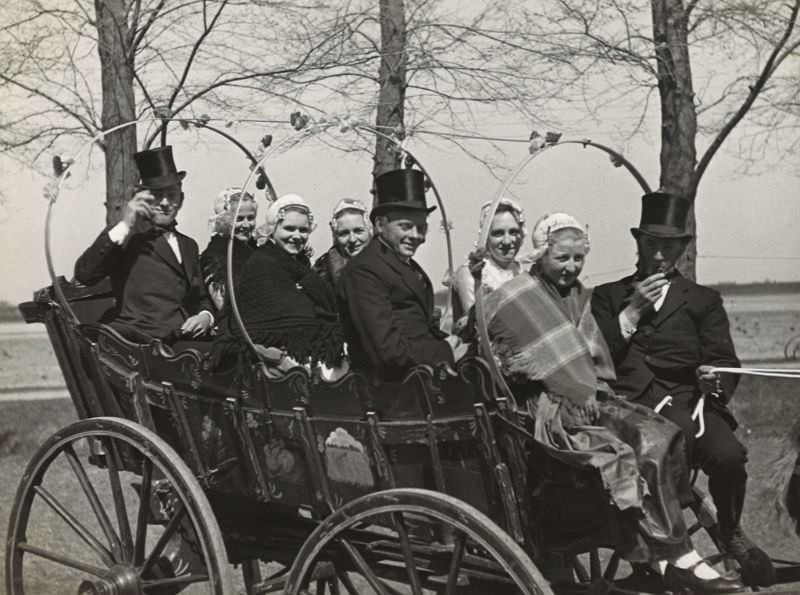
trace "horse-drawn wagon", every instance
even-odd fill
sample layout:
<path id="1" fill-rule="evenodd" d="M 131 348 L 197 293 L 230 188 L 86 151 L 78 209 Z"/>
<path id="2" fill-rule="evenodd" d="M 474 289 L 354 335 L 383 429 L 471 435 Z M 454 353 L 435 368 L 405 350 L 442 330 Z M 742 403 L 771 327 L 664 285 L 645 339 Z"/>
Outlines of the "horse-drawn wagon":
<path id="1" fill-rule="evenodd" d="M 20 307 L 27 321 L 45 324 L 79 419 L 44 442 L 22 477 L 10 519 L 6 556 L 6 585 L 10 594 L 31 593 L 41 576 L 53 576 L 62 592 L 92 594 L 234 592 L 231 564 L 241 565 L 246 593 L 286 592 L 349 593 L 551 593 L 613 588 L 626 527 L 603 493 L 599 476 L 548 457 L 530 438 L 530 417 L 500 390 L 492 363 L 475 356 L 461 361 L 455 377 L 421 365 L 399 382 L 378 384 L 357 371 L 327 383 L 300 366 L 278 375 L 264 363 L 212 371 L 207 353 L 199 348 L 175 351 L 160 342 L 133 343 L 97 320 L 114 302 L 107 284 L 81 287 L 54 276 L 54 284 Z M 715 534 L 715 513 L 698 492 L 694 530 Z"/>

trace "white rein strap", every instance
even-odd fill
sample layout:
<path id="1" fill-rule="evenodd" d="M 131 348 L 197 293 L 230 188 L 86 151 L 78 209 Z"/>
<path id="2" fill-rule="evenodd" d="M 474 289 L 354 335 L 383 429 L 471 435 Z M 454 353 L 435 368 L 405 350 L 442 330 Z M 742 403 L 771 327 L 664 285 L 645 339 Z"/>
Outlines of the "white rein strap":
<path id="1" fill-rule="evenodd" d="M 725 373 L 743 375 L 748 375 L 781 378 L 800 378 L 800 369 L 780 368 L 747 368 L 725 367 L 715 367 L 710 370 L 710 373 Z"/>

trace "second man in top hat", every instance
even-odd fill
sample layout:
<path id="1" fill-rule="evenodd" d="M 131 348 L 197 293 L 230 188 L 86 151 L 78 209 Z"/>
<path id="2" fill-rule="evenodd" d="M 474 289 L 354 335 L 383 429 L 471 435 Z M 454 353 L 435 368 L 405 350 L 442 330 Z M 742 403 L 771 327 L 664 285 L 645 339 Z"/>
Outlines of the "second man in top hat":
<path id="1" fill-rule="evenodd" d="M 101 232 L 95 241 L 78 259 L 75 266 L 75 279 L 87 285 L 93 285 L 109 275 L 117 306 L 101 320 L 108 323 L 125 337 L 138 342 L 147 342 L 154 338 L 170 343 L 180 339 L 194 339 L 208 332 L 214 321 L 209 300 L 200 272 L 197 242 L 175 229 L 175 219 L 184 199 L 181 182 L 186 173 L 175 168 L 171 146 L 156 148 L 134 154 L 141 181 L 125 208 L 121 221 Z"/>
<path id="2" fill-rule="evenodd" d="M 685 230 L 691 204 L 688 199 L 664 192 L 653 192 L 643 196 L 640 225 L 630 230 L 638 246 L 638 260 L 634 275 L 596 287 L 593 292 L 592 311 L 611 350 L 618 379 L 611 384 L 614 391 L 628 399 L 656 409 L 684 430 L 690 465 L 702 468 L 709 478 L 709 491 L 718 510 L 719 529 L 723 548 L 740 563 L 744 583 L 752 585 L 769 585 L 776 579 L 769 557 L 744 535 L 740 525 L 746 485 L 746 450 L 733 433 L 737 423 L 726 406 L 736 388 L 737 376 L 713 374 L 712 367 L 738 367 L 739 363 L 730 334 L 728 319 L 719 293 L 685 278 L 678 273 L 676 265 L 693 236 Z M 697 426 L 692 414 L 701 394 L 714 395 L 708 398 L 705 410 L 705 434 L 696 438 Z"/>
<path id="3" fill-rule="evenodd" d="M 369 371 L 382 380 L 398 381 L 414 366 L 420 364 L 451 366 L 466 353 L 466 346 L 458 339 L 441 331 L 434 323 L 433 313 L 434 299 L 431 281 L 413 257 L 426 238 L 428 214 L 436 208 L 426 204 L 424 173 L 413 169 L 400 169 L 385 173 L 375 179 L 375 204 L 370 215 L 376 234 L 364 249 L 350 260 L 340 276 L 340 309 L 354 366 Z"/>

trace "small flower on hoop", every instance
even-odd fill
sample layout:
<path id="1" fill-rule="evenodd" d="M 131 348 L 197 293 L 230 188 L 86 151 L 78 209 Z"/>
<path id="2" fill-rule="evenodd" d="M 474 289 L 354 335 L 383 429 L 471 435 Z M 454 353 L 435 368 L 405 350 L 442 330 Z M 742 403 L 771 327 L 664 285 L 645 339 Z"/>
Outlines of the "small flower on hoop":
<path id="1" fill-rule="evenodd" d="M 305 115 L 298 111 L 290 113 L 290 123 L 295 130 L 299 131 L 306 127 L 309 121 L 309 116 Z"/>
<path id="2" fill-rule="evenodd" d="M 535 129 L 531 134 L 529 138 L 529 152 L 532 154 L 537 152 L 543 148 L 546 144 L 546 139 L 539 134 Z"/>

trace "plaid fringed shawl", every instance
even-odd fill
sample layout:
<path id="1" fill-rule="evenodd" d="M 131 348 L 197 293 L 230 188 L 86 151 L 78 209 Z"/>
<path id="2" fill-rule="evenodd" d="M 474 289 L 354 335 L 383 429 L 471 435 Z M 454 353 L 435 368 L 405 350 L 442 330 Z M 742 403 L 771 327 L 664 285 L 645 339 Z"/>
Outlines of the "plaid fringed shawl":
<path id="1" fill-rule="evenodd" d="M 486 298 L 487 325 L 494 353 L 499 360 L 503 374 L 511 379 L 539 381 L 545 386 L 552 397 L 578 408 L 584 407 L 590 398 L 596 394 L 599 382 L 615 379 L 613 363 L 607 346 L 599 328 L 590 311 L 591 292 L 578 283 L 572 287 L 569 294 L 563 298 L 549 283 L 532 274 L 521 274 L 493 291 Z"/>
<path id="2" fill-rule="evenodd" d="M 608 348 L 590 311 L 591 291 L 576 283 L 565 296 L 534 272 L 517 276 L 488 295 L 486 301 L 488 329 L 495 355 L 511 381 L 520 380 L 522 392 L 529 388 L 524 382 L 534 381 L 543 385 L 523 395 L 532 417 L 534 439 L 545 447 L 550 455 L 568 464 L 590 467 L 597 470 L 614 505 L 622 511 L 631 508 L 639 510 L 635 543 L 625 557 L 630 561 L 650 562 L 678 556 L 690 549 L 679 504 L 690 495 L 682 433 L 678 427 L 648 408 L 613 397 L 605 382 L 614 378 L 613 364 Z M 596 411 L 590 415 L 584 408 L 598 391 L 608 393 L 599 396 Z"/>

